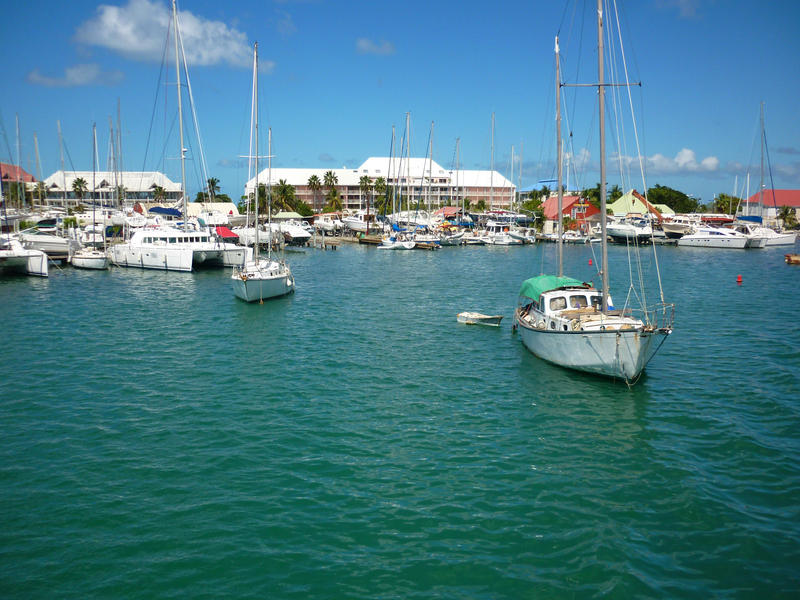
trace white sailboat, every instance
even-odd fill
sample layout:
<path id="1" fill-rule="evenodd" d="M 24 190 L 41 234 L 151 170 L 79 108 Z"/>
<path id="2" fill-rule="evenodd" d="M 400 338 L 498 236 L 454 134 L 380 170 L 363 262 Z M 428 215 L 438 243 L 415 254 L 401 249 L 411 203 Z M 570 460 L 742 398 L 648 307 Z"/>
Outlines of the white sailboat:
<path id="1" fill-rule="evenodd" d="M 258 220 L 259 191 L 258 176 L 258 59 L 256 42 L 254 49 L 252 105 L 252 115 L 254 147 L 251 147 L 250 157 L 255 167 L 254 208 L 256 224 L 253 245 L 253 254 L 250 260 L 244 261 L 234 269 L 231 278 L 235 296 L 247 302 L 260 301 L 285 295 L 294 291 L 295 285 L 294 278 L 289 267 L 283 260 L 279 261 L 271 258 L 272 244 L 268 245 L 268 255 L 266 259 L 259 256 L 258 235 L 259 235 Z M 269 169 L 268 184 L 271 188 L 271 131 L 270 128 L 268 152 Z M 268 193 L 268 211 L 271 211 L 271 189 Z"/>
<path id="2" fill-rule="evenodd" d="M 598 82 L 600 138 L 600 178 L 602 257 L 602 287 L 598 289 L 577 279 L 563 276 L 562 251 L 562 222 L 558 223 L 558 275 L 543 275 L 524 280 L 519 293 L 520 301 L 515 313 L 515 325 L 526 348 L 537 356 L 560 366 L 623 380 L 628 384 L 635 381 L 671 331 L 675 305 L 663 303 L 650 308 L 642 308 L 636 316 L 631 309 L 615 310 L 609 292 L 608 257 L 606 219 L 605 128 L 605 91 L 603 61 L 603 23 L 602 0 L 598 0 Z M 560 96 L 560 76 L 558 38 L 556 38 L 556 70 L 558 214 L 563 210 Z"/>
<path id="3" fill-rule="evenodd" d="M 85 269 L 100 270 L 106 270 L 109 266 L 109 260 L 105 248 L 105 237 L 103 234 L 102 241 L 104 247 L 102 251 L 96 247 L 87 245 L 75 252 L 72 256 L 70 261 L 73 267 Z M 97 149 L 96 126 L 97 125 L 93 124 L 93 174 L 92 189 L 93 195 L 96 188 L 96 183 L 95 178 L 97 163 Z M 93 198 L 92 211 L 92 228 L 95 223 L 96 198 Z"/>

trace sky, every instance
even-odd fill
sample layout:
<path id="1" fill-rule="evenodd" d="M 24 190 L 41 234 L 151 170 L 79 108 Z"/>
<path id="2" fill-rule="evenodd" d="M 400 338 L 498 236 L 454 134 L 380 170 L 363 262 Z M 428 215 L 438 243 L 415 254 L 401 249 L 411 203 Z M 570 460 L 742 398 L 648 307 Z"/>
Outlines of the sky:
<path id="1" fill-rule="evenodd" d="M 207 171 L 234 200 L 240 198 L 248 171 L 253 42 L 259 45 L 259 111 L 263 139 L 271 127 L 273 167 L 355 168 L 370 156 L 389 156 L 394 125 L 398 148 L 409 113 L 412 156 L 425 157 L 431 144 L 435 162 L 454 169 L 457 138 L 461 169 L 497 169 L 527 190 L 555 177 L 555 36 L 559 34 L 563 83 L 595 83 L 597 78 L 595 1 L 585 0 L 363 2 L 316 0 L 183 0 L 178 3 L 180 25 Z M 770 172 L 776 189 L 800 187 L 800 3 L 795 0 L 619 0 L 605 10 L 612 39 L 621 38 L 629 80 L 642 86 L 609 88 L 607 128 L 608 183 L 626 188 L 665 185 L 709 203 L 718 193 L 756 193 L 760 176 L 759 111 L 763 101 Z M 168 0 L 46 1 L 5 2 L 0 20 L 0 45 L 4 69 L 0 97 L 3 137 L 0 141 L 0 161 L 18 163 L 41 179 L 61 168 L 57 122 L 61 122 L 67 169 L 92 171 L 92 123 L 97 123 L 99 169 L 105 168 L 109 158 L 109 118 L 116 124 L 118 103 L 122 134 L 122 165 L 127 170 L 160 170 L 180 182 L 175 116 L 175 64 L 161 65 L 170 7 Z M 570 188 L 592 187 L 599 181 L 596 93 L 593 88 L 562 87 L 563 126 Z M 201 188 L 200 146 L 188 132 L 187 186 L 191 197 Z M 635 120 L 613 119 L 619 106 L 632 107 Z M 606 81 L 625 82 L 624 71 L 607 68 Z M 644 156 L 644 184 L 634 156 Z"/>

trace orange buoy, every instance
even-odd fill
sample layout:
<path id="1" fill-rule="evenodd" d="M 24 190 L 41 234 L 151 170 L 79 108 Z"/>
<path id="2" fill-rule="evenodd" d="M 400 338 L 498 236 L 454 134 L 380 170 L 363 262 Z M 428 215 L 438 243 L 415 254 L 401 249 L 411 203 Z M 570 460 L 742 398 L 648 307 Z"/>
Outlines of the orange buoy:
<path id="1" fill-rule="evenodd" d="M 737 285 L 742 285 L 742 276 L 740 273 L 737 277 Z"/>

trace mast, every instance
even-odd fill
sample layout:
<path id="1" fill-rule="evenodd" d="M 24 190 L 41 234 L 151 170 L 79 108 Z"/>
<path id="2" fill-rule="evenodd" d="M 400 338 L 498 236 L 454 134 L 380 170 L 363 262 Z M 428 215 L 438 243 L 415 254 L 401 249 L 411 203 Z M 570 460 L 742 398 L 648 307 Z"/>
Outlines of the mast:
<path id="1" fill-rule="evenodd" d="M 172 0 L 176 62 L 176 78 L 179 131 L 181 175 L 183 203 L 183 212 L 184 228 L 187 228 L 187 199 L 186 186 L 185 157 L 184 138 L 182 112 L 181 85 L 179 51 L 178 32 L 177 9 L 176 0 Z"/>
<path id="2" fill-rule="evenodd" d="M 563 276 L 563 233 L 562 231 L 563 225 L 562 210 L 563 212 L 562 159 L 561 113 L 560 92 L 561 87 L 560 76 L 560 52 L 557 35 L 555 41 L 556 65 L 556 104 L 557 110 L 556 114 L 557 150 L 557 240 L 558 274 L 559 277 Z"/>
<path id="3" fill-rule="evenodd" d="M 599 124 L 600 132 L 599 136 L 600 170 L 600 196 L 602 251 L 602 314 L 608 314 L 608 293 L 609 285 L 607 239 L 606 190 L 605 126 L 605 101 L 604 68 L 603 56 L 604 52 L 603 29 L 603 17 L 602 0 L 597 0 L 598 36 L 598 88 L 599 110 Z"/>
<path id="4" fill-rule="evenodd" d="M 25 191 L 24 184 L 22 180 L 21 167 L 20 135 L 19 117 L 16 113 L 16 140 L 17 162 L 17 175 L 18 207 L 23 208 L 25 201 Z"/>
<path id="5" fill-rule="evenodd" d="M 253 78 L 253 92 L 252 92 L 254 133 L 255 137 L 254 146 L 254 153 L 253 157 L 255 170 L 255 194 L 254 221 L 255 219 L 254 233 L 253 261 L 258 264 L 259 241 L 258 236 L 259 229 L 258 212 L 259 199 L 258 174 L 258 87 L 257 83 L 258 79 L 257 72 L 258 67 L 257 48 L 257 42 L 254 42 L 254 49 Z M 269 242 L 271 246 L 272 233 L 270 229 L 270 238 Z"/>
<path id="6" fill-rule="evenodd" d="M 764 202 L 763 204 L 764 188 L 764 139 L 765 135 L 764 114 L 764 102 L 762 101 L 760 105 L 760 128 L 761 126 L 760 143 L 760 197 L 759 201 L 761 214 L 763 220 Z"/>
<path id="7" fill-rule="evenodd" d="M 271 173 L 272 151 L 272 133 L 271 126 L 268 130 L 268 182 L 267 186 L 268 212 L 268 224 L 270 233 L 270 237 L 268 247 L 268 258 L 271 258 L 272 238 L 273 231 L 271 227 Z"/>
<path id="8" fill-rule="evenodd" d="M 490 165 L 490 210 L 494 210 L 493 202 L 494 198 L 493 180 L 494 166 L 494 144 L 495 122 L 495 114 L 496 113 L 492 112 L 491 119 L 491 142 Z"/>
<path id="9" fill-rule="evenodd" d="M 92 134 L 93 142 L 93 158 L 92 193 L 93 204 L 91 238 L 94 246 L 95 241 L 94 234 L 95 236 L 96 218 L 96 204 L 97 200 L 96 187 L 97 152 L 96 123 L 93 122 Z"/>
<path id="10" fill-rule="evenodd" d="M 41 184 L 41 169 L 39 151 L 38 143 L 38 139 L 36 134 L 34 131 L 34 144 L 36 160 L 36 164 L 37 176 Z M 39 196 L 40 206 L 43 206 L 43 199 L 41 195 L 41 188 L 37 183 L 37 191 L 39 191 Z"/>
<path id="11" fill-rule="evenodd" d="M 460 191 L 459 190 L 459 180 L 460 158 L 460 138 L 456 138 L 456 186 L 455 190 L 456 194 L 456 200 L 458 199 Z M 464 210 L 464 200 L 462 196 L 462 210 L 461 221 L 463 222 L 465 217 Z"/>
<path id="12" fill-rule="evenodd" d="M 65 209 L 67 206 L 66 176 L 64 166 L 63 142 L 60 121 L 61 120 L 57 120 L 57 124 L 59 143 L 60 159 L 62 175 L 63 193 L 63 199 Z"/>

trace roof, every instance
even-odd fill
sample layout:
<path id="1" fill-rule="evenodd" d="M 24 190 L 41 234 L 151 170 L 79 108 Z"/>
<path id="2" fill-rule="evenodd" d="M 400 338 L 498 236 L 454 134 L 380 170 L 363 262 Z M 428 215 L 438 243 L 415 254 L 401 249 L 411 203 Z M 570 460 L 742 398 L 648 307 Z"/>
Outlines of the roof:
<path id="1" fill-rule="evenodd" d="M 630 214 L 647 214 L 652 213 L 659 217 L 661 216 L 661 212 L 643 196 L 634 189 L 632 189 L 614 202 L 607 206 L 614 216 L 624 216 Z"/>
<path id="2" fill-rule="evenodd" d="M 272 219 L 280 220 L 297 219 L 303 219 L 302 215 L 296 212 L 292 211 L 283 211 L 279 212 L 272 216 Z"/>
<path id="3" fill-rule="evenodd" d="M 197 202 L 189 201 L 187 204 L 187 215 L 190 217 L 195 216 L 193 217 L 199 216 L 204 213 L 219 213 L 229 215 L 240 215 L 237 206 L 231 202 Z"/>
<path id="4" fill-rule="evenodd" d="M 0 162 L 0 178 L 5 181 L 20 181 L 28 183 L 31 183 L 36 181 L 34 177 L 19 166 Z"/>
<path id="5" fill-rule="evenodd" d="M 71 192 L 73 180 L 81 177 L 87 184 L 87 191 L 91 192 L 95 190 L 102 192 L 106 191 L 111 192 L 118 185 L 123 185 L 128 192 L 150 191 L 156 185 L 161 187 L 168 192 L 180 192 L 181 185 L 172 181 L 165 175 L 159 172 L 148 172 L 126 171 L 116 173 L 112 171 L 65 171 L 59 170 L 47 177 L 44 182 L 48 190 L 64 190 L 63 186 L 66 182 L 66 190 Z"/>
<path id="6" fill-rule="evenodd" d="M 548 220 L 555 220 L 558 212 L 558 199 L 557 194 L 546 199 L 542 206 L 544 218 Z M 579 202 L 582 198 L 578 195 L 564 195 L 562 198 L 562 214 L 570 212 L 572 205 Z"/>
<path id="7" fill-rule="evenodd" d="M 281 179 L 294 186 L 306 186 L 311 175 L 316 175 L 324 188 L 324 175 L 329 171 L 334 173 L 340 186 L 358 186 L 361 177 L 368 176 L 374 180 L 379 177 L 396 179 L 400 170 L 401 176 L 410 178 L 413 184 L 419 186 L 424 177 L 426 183 L 428 178 L 446 180 L 446 185 L 455 185 L 457 178 L 459 186 L 470 187 L 493 187 L 499 195 L 504 188 L 509 189 L 513 188 L 513 183 L 496 170 L 454 170 L 446 169 L 434 161 L 424 158 L 416 158 L 404 159 L 384 157 L 370 157 L 359 166 L 351 169 L 345 168 L 336 169 L 326 168 L 273 168 L 259 171 L 258 178 L 259 184 L 275 186 Z M 255 184 L 255 177 L 246 182 L 246 191 L 251 191 Z"/>
<path id="8" fill-rule="evenodd" d="M 788 206 L 794 208 L 800 208 L 800 190 L 792 190 L 764 189 L 763 198 L 763 205 L 767 207 L 777 207 Z M 750 204 L 758 204 L 761 199 L 761 193 L 759 192 L 748 197 L 744 202 Z"/>
<path id="9" fill-rule="evenodd" d="M 553 290 L 566 287 L 591 287 L 590 285 L 579 280 L 569 277 L 550 275 L 542 275 L 528 279 L 522 283 L 519 295 L 533 299 L 538 300 L 542 293 Z"/>

